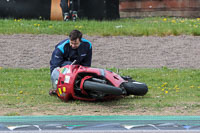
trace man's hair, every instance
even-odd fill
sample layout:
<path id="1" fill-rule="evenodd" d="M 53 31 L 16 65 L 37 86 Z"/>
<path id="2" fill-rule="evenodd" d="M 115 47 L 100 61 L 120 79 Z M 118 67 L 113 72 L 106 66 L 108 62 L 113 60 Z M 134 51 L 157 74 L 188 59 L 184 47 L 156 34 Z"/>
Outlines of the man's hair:
<path id="1" fill-rule="evenodd" d="M 78 38 L 81 42 L 82 34 L 79 30 L 74 30 L 72 31 L 71 32 L 69 35 L 70 40 L 74 41 L 75 40 Z"/>

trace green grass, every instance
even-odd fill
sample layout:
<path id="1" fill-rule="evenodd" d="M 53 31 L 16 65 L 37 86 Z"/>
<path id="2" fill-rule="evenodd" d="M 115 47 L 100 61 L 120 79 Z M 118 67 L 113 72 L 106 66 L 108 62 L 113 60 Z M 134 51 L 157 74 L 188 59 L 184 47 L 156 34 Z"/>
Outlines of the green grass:
<path id="1" fill-rule="evenodd" d="M 27 112 L 31 112 L 31 108 L 37 108 L 35 111 L 39 109 L 44 111 L 47 109 L 56 112 L 57 108 L 62 107 L 69 107 L 78 106 L 83 107 L 97 105 L 101 106 L 102 108 L 107 107 L 112 108 L 111 113 L 120 112 L 125 110 L 128 111 L 132 111 L 138 109 L 153 110 L 160 111 L 165 108 L 171 107 L 178 108 L 177 110 L 173 110 L 178 113 L 183 108 L 189 112 L 200 107 L 199 101 L 200 97 L 200 70 L 198 69 L 195 70 L 191 69 L 170 69 L 166 68 L 148 69 L 120 69 L 120 75 L 127 75 L 131 76 L 135 80 L 143 82 L 147 84 L 149 88 L 149 92 L 143 97 L 134 96 L 130 96 L 117 100 L 110 101 L 104 102 L 95 102 L 75 101 L 71 100 L 67 103 L 63 102 L 56 97 L 52 97 L 48 95 L 48 91 L 51 86 L 49 69 L 45 68 L 39 69 L 21 69 L 1 68 L 0 71 L 1 78 L 0 79 L 0 108 L 15 109 L 21 109 Z M 20 115 L 21 112 L 9 112 L 4 115 Z M 96 108 L 95 112 L 101 112 L 102 110 Z M 116 72 L 116 69 L 108 69 Z"/>
<path id="2" fill-rule="evenodd" d="M 116 36 L 120 35 L 125 36 L 149 36 L 151 35 L 156 36 L 179 35 L 200 35 L 200 18 L 193 19 L 179 18 L 172 18 L 156 17 L 151 18 L 146 18 L 136 19 L 132 18 L 126 19 L 122 19 L 110 21 L 83 20 L 80 20 L 76 22 L 51 21 L 41 20 L 36 20 L 14 19 L 0 19 L 0 34 L 56 34 L 68 34 L 71 30 L 75 29 L 79 29 L 81 31 L 85 34 L 90 35 L 94 35 L 109 36 L 111 35 Z"/>

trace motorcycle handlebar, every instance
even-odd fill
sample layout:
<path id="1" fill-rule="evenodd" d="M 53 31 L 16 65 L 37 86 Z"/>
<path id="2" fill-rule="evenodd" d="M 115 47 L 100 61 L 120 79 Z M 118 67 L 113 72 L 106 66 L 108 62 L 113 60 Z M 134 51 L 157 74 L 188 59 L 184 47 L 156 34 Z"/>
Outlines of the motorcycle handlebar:
<path id="1" fill-rule="evenodd" d="M 71 64 L 72 65 L 74 65 L 77 61 L 78 60 L 74 60 Z"/>

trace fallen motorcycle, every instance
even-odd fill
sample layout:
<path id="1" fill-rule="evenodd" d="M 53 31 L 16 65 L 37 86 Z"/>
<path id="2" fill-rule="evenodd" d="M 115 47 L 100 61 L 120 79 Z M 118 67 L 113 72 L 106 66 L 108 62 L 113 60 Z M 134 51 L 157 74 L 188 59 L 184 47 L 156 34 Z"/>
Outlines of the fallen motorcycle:
<path id="1" fill-rule="evenodd" d="M 79 65 L 67 65 L 61 68 L 56 68 L 52 73 L 51 79 L 52 81 L 52 85 L 55 91 L 55 92 L 59 98 L 65 101 L 67 101 L 70 99 L 74 99 L 90 101 L 100 100 L 111 99 L 116 97 L 132 95 L 141 96 L 145 95 L 148 91 L 148 87 L 145 83 L 137 82 L 126 76 L 126 77 L 121 76 L 111 71 L 103 69 L 97 68 L 87 67 Z"/>

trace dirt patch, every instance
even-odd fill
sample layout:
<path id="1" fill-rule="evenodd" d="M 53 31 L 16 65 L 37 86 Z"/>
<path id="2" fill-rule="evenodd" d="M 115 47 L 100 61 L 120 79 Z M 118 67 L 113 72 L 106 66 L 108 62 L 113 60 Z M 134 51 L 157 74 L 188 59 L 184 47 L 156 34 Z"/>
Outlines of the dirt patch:
<path id="1" fill-rule="evenodd" d="M 200 115 L 199 108 L 187 109 L 183 107 L 168 107 L 156 109 L 144 107 L 129 109 L 132 107 L 128 106 L 115 106 L 117 105 L 108 106 L 92 104 L 84 105 L 78 105 L 68 106 L 66 102 L 66 106 L 56 106 L 55 104 L 51 105 L 47 105 L 37 106 L 25 108 L 15 108 L 5 107 L 0 110 L 0 116 L 7 115 L 167 115 L 182 115 L 186 116 L 195 115 L 197 116 Z"/>
<path id="2" fill-rule="evenodd" d="M 112 67 L 121 68 L 159 68 L 163 66 L 170 68 L 200 68 L 200 36 L 178 36 L 156 37 L 152 36 L 148 37 L 142 37 L 120 36 L 109 37 L 91 36 L 83 36 L 92 42 L 93 46 L 93 57 L 92 66 L 103 68 L 108 68 Z M 23 68 L 38 68 L 49 67 L 49 61 L 51 57 L 51 54 L 54 49 L 55 45 L 67 37 L 63 35 L 41 35 L 19 34 L 15 35 L 0 35 L 0 67 Z"/>

